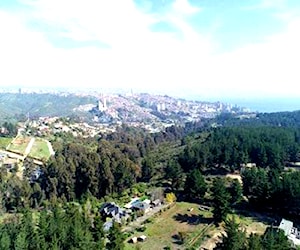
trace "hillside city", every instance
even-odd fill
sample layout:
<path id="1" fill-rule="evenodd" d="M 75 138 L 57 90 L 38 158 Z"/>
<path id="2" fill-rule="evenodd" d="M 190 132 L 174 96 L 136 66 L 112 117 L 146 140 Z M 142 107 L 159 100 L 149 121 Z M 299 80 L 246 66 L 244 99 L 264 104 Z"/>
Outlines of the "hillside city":
<path id="1" fill-rule="evenodd" d="M 119 94 L 101 94 L 95 107 L 91 104 L 79 107 L 77 109 L 91 112 L 94 116 L 93 121 L 100 124 L 105 124 L 112 128 L 116 125 L 124 123 L 129 126 L 144 128 L 151 133 L 160 131 L 169 126 L 175 125 L 183 125 L 188 122 L 193 122 L 198 121 L 204 118 L 212 118 L 221 113 L 247 114 L 251 113 L 249 109 L 218 102 L 213 103 L 211 102 L 191 101 L 183 99 L 171 97 L 166 95 L 153 95 L 144 93 L 138 94 L 131 93 L 123 95 Z"/>
<path id="2" fill-rule="evenodd" d="M 47 116 L 31 115 L 29 111 L 26 122 L 19 124 L 22 129 L 22 131 L 32 135 L 43 136 L 65 132 L 69 132 L 76 136 L 93 137 L 101 133 L 110 133 L 114 131 L 123 124 L 125 124 L 130 127 L 134 127 L 141 128 L 150 133 L 155 133 L 163 130 L 168 127 L 175 125 L 184 126 L 185 123 L 198 121 L 205 119 L 213 118 L 220 114 L 225 113 L 239 115 L 244 118 L 255 117 L 256 112 L 252 112 L 247 108 L 231 104 L 219 102 L 209 102 L 189 100 L 162 95 L 157 95 L 145 93 L 109 94 L 98 93 L 96 92 L 88 93 L 50 92 L 53 96 L 66 97 L 72 95 L 81 98 L 88 96 L 94 98 L 95 102 L 81 105 L 73 107 L 73 115 L 78 116 L 82 121 L 71 122 L 69 118 L 63 119 L 59 115 Z M 23 95 L 28 95 L 32 93 L 31 91 L 24 91 L 19 90 L 18 94 Z M 43 92 L 39 94 L 47 94 L 48 92 Z"/>

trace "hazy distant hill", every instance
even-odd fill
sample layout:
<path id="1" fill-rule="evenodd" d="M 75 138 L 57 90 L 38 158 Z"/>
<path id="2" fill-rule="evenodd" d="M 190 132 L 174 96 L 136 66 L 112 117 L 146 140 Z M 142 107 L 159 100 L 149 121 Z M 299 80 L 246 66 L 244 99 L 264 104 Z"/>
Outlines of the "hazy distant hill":
<path id="1" fill-rule="evenodd" d="M 65 116 L 70 115 L 74 113 L 73 109 L 79 106 L 94 103 L 98 100 L 94 97 L 83 96 L 79 96 L 72 94 L 53 94 L 47 93 L 43 94 L 37 93 L 26 93 L 22 94 L 10 93 L 0 93 L 0 121 L 6 119 L 15 119 L 19 117 L 26 116 L 28 115 L 32 117 L 39 116 Z"/>

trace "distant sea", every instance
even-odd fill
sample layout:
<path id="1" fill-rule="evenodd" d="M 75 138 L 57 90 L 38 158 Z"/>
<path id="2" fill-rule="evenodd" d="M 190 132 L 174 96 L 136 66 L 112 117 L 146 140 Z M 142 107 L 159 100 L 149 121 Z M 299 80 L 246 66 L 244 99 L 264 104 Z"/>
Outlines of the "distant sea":
<path id="1" fill-rule="evenodd" d="M 268 98 L 264 99 L 239 99 L 227 98 L 229 99 L 219 100 L 221 102 L 229 103 L 235 105 L 248 108 L 252 111 L 265 112 L 269 113 L 272 112 L 289 111 L 293 111 L 300 110 L 300 98 L 282 98 L 272 99 Z"/>

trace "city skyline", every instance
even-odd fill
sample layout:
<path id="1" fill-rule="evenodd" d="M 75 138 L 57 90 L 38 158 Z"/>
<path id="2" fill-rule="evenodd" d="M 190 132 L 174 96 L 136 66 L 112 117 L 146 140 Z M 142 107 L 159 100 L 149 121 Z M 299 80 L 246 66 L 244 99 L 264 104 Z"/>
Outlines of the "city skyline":
<path id="1" fill-rule="evenodd" d="M 0 30 L 1 34 L 0 47 L 1 86 L 14 86 L 24 88 L 86 88 L 95 89 L 108 88 L 167 93 L 186 96 L 190 95 L 208 98 L 260 98 L 299 97 L 299 76 L 297 68 L 300 56 L 299 44 L 300 40 L 300 3 L 295 0 L 210 1 L 166 0 L 150 1 L 144 0 L 74 1 L 20 0 L 0 2 Z"/>

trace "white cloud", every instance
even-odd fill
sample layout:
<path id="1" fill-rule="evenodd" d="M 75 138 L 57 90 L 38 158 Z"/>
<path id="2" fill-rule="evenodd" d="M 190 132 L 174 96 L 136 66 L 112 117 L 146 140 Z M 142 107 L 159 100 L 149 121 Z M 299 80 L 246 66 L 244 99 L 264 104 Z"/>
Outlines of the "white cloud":
<path id="1" fill-rule="evenodd" d="M 155 89 L 181 94 L 198 94 L 204 97 L 238 96 L 291 95 L 298 95 L 300 78 L 297 67 L 299 63 L 300 53 L 299 49 L 300 35 L 299 31 L 300 19 L 293 18 L 288 20 L 289 24 L 284 32 L 268 38 L 264 43 L 249 45 L 231 52 L 215 55 L 213 49 L 213 41 L 195 30 L 187 21 L 186 17 L 202 11 L 190 5 L 188 1 L 176 0 L 167 14 L 147 14 L 138 9 L 131 0 L 118 1 L 114 0 L 104 1 L 89 0 L 85 1 L 73 0 L 32 1 L 25 0 L 33 6 L 33 11 L 23 16 L 0 12 L 0 30 L 1 34 L 0 47 L 0 65 L 1 71 L 0 80 L 2 84 L 41 86 L 90 87 L 113 87 Z M 101 48 L 91 47 L 71 49 L 55 48 L 47 39 L 47 31 L 42 33 L 28 28 L 26 24 L 27 18 L 33 18 L 58 27 L 65 32 L 59 34 L 79 41 L 98 40 L 109 44 L 111 48 Z M 162 20 L 170 22 L 180 30 L 184 36 L 180 39 L 172 33 L 154 32 L 150 31 L 149 26 L 154 23 Z"/>
<path id="2" fill-rule="evenodd" d="M 73 81 L 79 83 L 86 81 L 92 85 L 106 82 L 113 85 L 132 84 L 138 85 L 147 83 L 154 87 L 161 86 L 161 82 L 170 82 L 184 77 L 179 74 L 194 66 L 188 64 L 194 56 L 201 55 L 208 49 L 209 45 L 208 41 L 204 41 L 185 21 L 178 16 L 178 11 L 169 13 L 167 19 L 171 21 L 181 29 L 184 35 L 184 40 L 178 40 L 173 34 L 168 34 L 151 32 L 148 28 L 154 21 L 159 21 L 161 17 L 154 18 L 152 15 L 141 13 L 130 0 L 114 1 L 100 1 L 90 0 L 85 2 L 79 1 L 46 1 L 28 1 L 34 8 L 32 15 L 35 19 L 44 21 L 50 25 L 55 25 L 66 31 L 63 35 L 78 40 L 96 39 L 106 42 L 112 47 L 108 50 L 92 48 L 75 49 L 66 51 L 61 49 L 53 48 L 44 38 L 43 34 L 30 31 L 22 24 L 22 20 L 14 19 L 13 15 L 8 18 L 13 20 L 3 20 L 3 23 L 10 23 L 9 29 L 17 30 L 17 38 L 9 37 L 7 41 L 16 40 L 17 44 L 10 48 L 15 51 L 18 47 L 21 52 L 18 57 L 18 63 L 9 69 L 18 69 L 17 65 L 21 66 L 20 60 L 26 63 L 23 68 L 29 77 L 33 72 L 27 68 L 38 68 L 40 73 L 36 73 L 29 78 L 36 83 L 40 80 L 48 83 L 49 81 L 68 84 Z M 21 33 L 26 33 L 28 44 L 21 38 Z M 194 48 L 196 42 L 199 46 L 198 50 Z M 28 50 L 27 45 L 31 48 Z"/>
<path id="3" fill-rule="evenodd" d="M 67 31 L 65 35 L 77 40 L 82 40 L 97 39 L 116 47 L 123 44 L 127 45 L 133 42 L 137 42 L 134 38 L 143 37 L 148 26 L 156 20 L 149 15 L 145 15 L 139 11 L 131 0 L 115 1 L 117 0 L 104 1 L 90 0 L 86 1 L 76 0 L 67 0 L 63 1 L 57 0 L 52 1 L 42 1 L 37 12 L 38 18 L 44 18 L 48 22 L 63 26 Z M 59 11 L 56 9 L 59 5 Z"/>
<path id="4" fill-rule="evenodd" d="M 248 94 L 255 97 L 260 97 L 273 95 L 278 97 L 283 96 L 299 96 L 299 88 L 300 76 L 296 67 L 300 62 L 300 49 L 298 45 L 300 41 L 299 20 L 295 20 L 289 24 L 287 30 L 283 33 L 272 36 L 267 39 L 265 43 L 259 44 L 253 44 L 237 50 L 233 52 L 224 54 L 215 58 L 216 68 L 217 69 L 216 76 L 211 79 L 212 83 L 218 81 L 226 86 L 224 89 L 229 93 L 234 94 L 242 93 L 245 97 Z"/>
<path id="5" fill-rule="evenodd" d="M 256 4 L 252 5 L 250 5 L 243 8 L 246 10 L 255 10 L 272 9 L 279 9 L 281 10 L 286 7 L 286 0 L 260 0 L 260 2 Z"/>
<path id="6" fill-rule="evenodd" d="M 197 13 L 202 10 L 198 7 L 195 7 L 190 4 L 188 0 L 176 0 L 173 4 L 172 6 L 174 11 L 179 14 L 186 14 L 188 15 Z"/>

